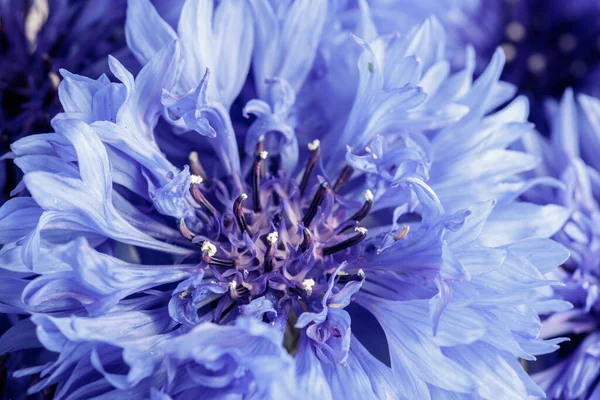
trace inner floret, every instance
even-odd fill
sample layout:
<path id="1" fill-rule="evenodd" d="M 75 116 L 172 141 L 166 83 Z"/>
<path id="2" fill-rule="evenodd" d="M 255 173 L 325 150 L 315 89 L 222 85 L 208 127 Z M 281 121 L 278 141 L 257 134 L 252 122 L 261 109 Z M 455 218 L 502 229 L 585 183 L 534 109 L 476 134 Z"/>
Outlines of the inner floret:
<path id="1" fill-rule="evenodd" d="M 260 141 L 256 147 L 256 151 L 239 195 L 224 196 L 224 184 L 208 179 L 195 152 L 190 155 L 190 168 L 193 174 L 190 181 L 190 194 L 198 205 L 197 217 L 207 222 L 201 232 L 194 232 L 187 226 L 183 218 L 177 222 L 182 236 L 198 246 L 204 277 L 212 279 L 209 283 L 224 288 L 213 322 L 224 322 L 240 312 L 239 306 L 247 305 L 255 299 L 265 296 L 274 304 L 275 314 L 298 315 L 304 312 L 321 311 L 323 298 L 333 275 L 336 286 L 366 279 L 361 269 L 353 270 L 352 261 L 362 257 L 365 248 L 361 244 L 368 234 L 367 228 L 359 225 L 369 214 L 373 207 L 374 197 L 370 190 L 365 190 L 363 202 L 343 197 L 342 190 L 352 177 L 354 169 L 346 164 L 332 184 L 315 172 L 320 166 L 320 142 L 316 140 L 308 145 L 309 152 L 302 172 L 296 177 L 291 177 L 279 168 L 277 157 L 270 158 Z M 337 268 L 346 261 L 348 266 L 346 272 Z M 179 295 L 188 296 L 194 287 Z"/>

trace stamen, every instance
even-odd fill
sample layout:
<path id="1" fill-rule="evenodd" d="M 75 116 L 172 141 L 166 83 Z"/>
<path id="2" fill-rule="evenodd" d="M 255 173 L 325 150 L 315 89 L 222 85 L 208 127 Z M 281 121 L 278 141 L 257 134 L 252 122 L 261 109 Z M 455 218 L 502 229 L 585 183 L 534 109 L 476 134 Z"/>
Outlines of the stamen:
<path id="1" fill-rule="evenodd" d="M 203 180 L 203 181 L 206 186 L 210 186 L 210 182 L 199 160 L 198 154 L 196 151 L 192 151 L 188 156 L 189 161 L 190 169 L 193 175 L 200 176 Z"/>
<path id="2" fill-rule="evenodd" d="M 196 183 L 192 182 L 190 189 L 190 193 L 192 197 L 201 207 L 207 211 L 210 215 L 215 216 L 217 213 L 216 209 L 212 205 L 206 198 L 200 190 L 199 185 Z"/>
<path id="3" fill-rule="evenodd" d="M 247 232 L 251 236 L 245 217 L 243 209 L 243 203 L 248 197 L 244 192 L 234 201 L 233 208 L 233 213 L 236 219 L 240 232 Z"/>
<path id="4" fill-rule="evenodd" d="M 192 174 L 190 177 L 190 183 L 193 184 L 202 184 L 204 180 L 201 176 Z"/>
<path id="5" fill-rule="evenodd" d="M 372 208 L 374 203 L 373 199 L 373 195 L 371 191 L 367 189 L 365 193 L 365 202 L 361 208 L 354 214 L 350 217 L 349 216 L 348 220 L 353 220 L 358 222 L 365 218 L 368 215 Z"/>
<path id="6" fill-rule="evenodd" d="M 360 227 L 356 227 L 355 230 L 357 234 L 348 239 L 345 240 L 337 244 L 323 248 L 323 256 L 331 255 L 346 249 L 355 245 L 359 243 L 366 238 L 368 231 L 366 228 Z"/>
<path id="7" fill-rule="evenodd" d="M 260 136 L 255 148 L 255 155 L 257 155 L 264 151 L 264 136 Z M 265 163 L 262 163 L 260 170 L 261 179 L 262 178 L 264 178 L 266 174 L 266 167 Z"/>
<path id="8" fill-rule="evenodd" d="M 333 191 L 336 193 L 346 184 L 351 177 L 354 171 L 353 167 L 349 166 L 351 165 L 346 164 L 337 179 L 333 187 Z"/>
<path id="9" fill-rule="evenodd" d="M 264 136 L 260 136 L 257 142 L 255 150 L 255 154 L 257 154 L 263 151 L 264 151 Z"/>
<path id="10" fill-rule="evenodd" d="M 204 241 L 201 246 L 202 254 L 202 259 L 206 264 L 211 265 L 218 267 L 229 268 L 235 268 L 236 262 L 235 260 L 222 259 L 218 257 L 214 257 L 217 251 L 216 246 L 208 241 Z"/>
<path id="11" fill-rule="evenodd" d="M 232 299 L 237 299 L 249 293 L 252 288 L 252 285 L 248 283 L 244 282 L 240 285 L 236 285 L 238 284 L 234 281 L 231 281 L 229 284 L 229 289 L 230 295 Z"/>
<path id="12" fill-rule="evenodd" d="M 208 241 L 204 241 L 203 243 L 202 241 L 201 250 L 203 252 L 205 252 L 211 257 L 215 255 L 217 251 L 217 249 L 215 245 Z"/>
<path id="13" fill-rule="evenodd" d="M 253 208 L 255 212 L 259 212 L 263 210 L 260 203 L 260 194 L 259 190 L 260 188 L 261 168 L 263 161 L 267 158 L 268 152 L 263 150 L 256 154 L 252 168 L 253 200 Z"/>
<path id="14" fill-rule="evenodd" d="M 266 238 L 268 242 L 270 245 L 274 245 L 277 243 L 278 239 L 278 233 L 277 231 L 273 231 L 268 234 Z"/>
<path id="15" fill-rule="evenodd" d="M 320 154 L 320 142 L 317 138 L 314 141 L 308 144 L 308 147 L 311 152 L 303 175 L 301 181 L 299 188 L 300 188 L 300 195 L 303 196 L 305 192 L 310 176 L 316 165 Z"/>
<path id="16" fill-rule="evenodd" d="M 267 245 L 264 257 L 264 268 L 266 272 L 271 272 L 273 269 L 273 260 L 275 252 L 276 245 L 278 240 L 278 232 L 274 231 L 267 235 L 266 240 L 267 238 Z"/>
<path id="17" fill-rule="evenodd" d="M 346 273 L 340 274 L 339 271 L 337 275 L 338 277 L 337 283 L 341 284 L 345 284 L 352 281 L 360 281 L 364 280 L 366 275 L 362 269 L 358 269 L 360 270 L 355 274 L 350 274 Z M 331 274 L 328 274 L 327 276 L 328 280 L 331 276 Z"/>
<path id="18" fill-rule="evenodd" d="M 320 147 L 320 143 L 319 139 L 316 139 L 307 145 L 308 149 L 312 151 L 316 150 Z"/>
<path id="19" fill-rule="evenodd" d="M 410 230 L 410 226 L 408 225 L 404 225 L 400 232 L 393 238 L 395 239 L 393 240 L 398 241 L 404 238 L 408 234 Z"/>
<path id="20" fill-rule="evenodd" d="M 319 187 L 303 219 L 304 226 L 308 228 L 312 221 L 315 216 L 319 206 L 321 205 L 325 198 L 329 190 L 328 185 L 325 181 Z"/>
<path id="21" fill-rule="evenodd" d="M 311 245 L 313 240 L 312 237 L 310 230 L 305 227 L 303 229 L 303 240 L 300 246 L 302 253 L 304 253 L 309 249 Z"/>
<path id="22" fill-rule="evenodd" d="M 191 231 L 187 226 L 183 218 L 178 219 L 178 228 L 181 235 L 188 240 L 191 240 L 197 235 Z"/>
<path id="23" fill-rule="evenodd" d="M 312 291 L 315 284 L 315 282 L 313 279 L 309 278 L 310 279 L 304 279 L 302 282 L 302 286 L 309 296 L 312 294 Z"/>

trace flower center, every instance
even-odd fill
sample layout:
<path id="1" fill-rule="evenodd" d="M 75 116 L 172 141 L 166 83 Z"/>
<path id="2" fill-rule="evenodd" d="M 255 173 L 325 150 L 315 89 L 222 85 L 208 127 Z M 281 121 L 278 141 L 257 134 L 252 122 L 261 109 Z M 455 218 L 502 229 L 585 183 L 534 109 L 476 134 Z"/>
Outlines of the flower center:
<path id="1" fill-rule="evenodd" d="M 370 189 L 365 191 L 363 203 L 345 197 L 339 193 L 353 176 L 353 168 L 346 164 L 332 186 L 320 177 L 320 182 L 310 185 L 311 180 L 315 180 L 315 170 L 319 167 L 320 144 L 317 140 L 309 144 L 309 153 L 301 176 L 297 179 L 286 176 L 278 168 L 276 159 L 271 160 L 259 141 L 248 173 L 247 192 L 239 194 L 232 202 L 223 201 L 224 186 L 218 182 L 209 182 L 196 154 L 190 156 L 190 168 L 193 174 L 189 192 L 202 210 L 203 217 L 209 221 L 201 235 L 190 231 L 183 219 L 179 219 L 179 230 L 182 236 L 199 246 L 203 266 L 214 278 L 212 283 L 221 285 L 225 304 L 213 318 L 216 323 L 230 318 L 225 314 L 239 312 L 239 306 L 247 305 L 254 299 L 267 295 L 275 305 L 276 313 L 284 311 L 293 315 L 320 309 L 323 296 L 328 287 L 328 281 L 342 262 L 360 258 L 363 250 L 359 244 L 367 237 L 368 230 L 358 225 L 370 212 L 375 201 Z M 337 284 L 363 280 L 365 276 L 362 270 L 338 272 Z"/>

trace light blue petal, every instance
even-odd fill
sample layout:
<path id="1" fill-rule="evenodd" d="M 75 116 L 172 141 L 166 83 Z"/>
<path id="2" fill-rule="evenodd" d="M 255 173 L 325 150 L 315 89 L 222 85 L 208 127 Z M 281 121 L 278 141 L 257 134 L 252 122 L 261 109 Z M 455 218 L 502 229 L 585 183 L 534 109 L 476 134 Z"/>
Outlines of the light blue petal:
<path id="1" fill-rule="evenodd" d="M 555 234 L 564 224 L 570 216 L 570 211 L 562 207 L 554 205 L 541 206 L 523 202 L 508 204 L 501 204 L 496 207 L 488 219 L 483 231 L 480 239 L 482 244 L 489 246 L 498 246 L 511 243 L 528 238 L 548 238 Z"/>
<path id="2" fill-rule="evenodd" d="M 385 331 L 389 345 L 393 372 L 398 379 L 405 378 L 407 373 L 414 384 L 421 382 L 418 386 L 402 388 L 411 391 L 403 394 L 408 398 L 429 398 L 428 392 L 423 392 L 423 381 L 447 390 L 465 393 L 473 393 L 476 389 L 475 375 L 470 373 L 460 364 L 443 354 L 441 350 L 434 342 L 429 314 L 429 306 L 427 301 L 418 300 L 399 302 L 380 299 L 368 295 L 360 294 L 357 300 L 364 307 L 373 313 Z M 415 348 L 421 349 L 418 353 L 413 352 Z"/>
<path id="3" fill-rule="evenodd" d="M 184 279 L 191 274 L 191 270 L 181 266 L 148 266 L 125 263 L 113 257 L 99 253 L 89 246 L 83 238 L 71 243 L 61 250 L 60 258 L 67 264 L 71 266 L 72 271 L 52 274 L 46 274 L 32 281 L 23 292 L 23 298 L 26 303 L 35 306 L 48 302 L 70 298 L 78 301 L 94 316 L 105 314 L 122 299 L 131 294 L 141 292 L 149 288 Z M 63 282 L 58 288 L 54 282 Z"/>
<path id="4" fill-rule="evenodd" d="M 296 370 L 296 378 L 298 382 L 299 390 L 310 398 L 317 398 L 327 400 L 333 399 L 330 387 L 330 383 L 327 380 L 320 362 L 316 356 L 308 338 L 304 332 L 301 332 L 297 352 L 295 356 Z"/>
<path id="5" fill-rule="evenodd" d="M 327 14 L 327 2 L 312 3 L 308 1 L 300 1 L 276 6 L 267 0 L 251 0 L 254 16 L 256 33 L 255 50 L 253 54 L 254 73 L 260 99 L 266 98 L 267 89 L 265 79 L 279 77 L 286 80 L 296 92 L 300 89 L 313 63 Z"/>
<path id="6" fill-rule="evenodd" d="M 5 244 L 15 241 L 23 237 L 36 226 L 39 219 L 43 211 L 35 202 L 31 197 L 17 197 L 8 200 L 0 209 L 0 243 Z"/>
<path id="7" fill-rule="evenodd" d="M 125 34 L 128 46 L 142 65 L 146 64 L 152 60 L 156 54 L 166 47 L 177 37 L 174 31 L 160 16 L 152 3 L 148 0 L 128 0 L 127 11 L 127 15 L 125 27 Z"/>

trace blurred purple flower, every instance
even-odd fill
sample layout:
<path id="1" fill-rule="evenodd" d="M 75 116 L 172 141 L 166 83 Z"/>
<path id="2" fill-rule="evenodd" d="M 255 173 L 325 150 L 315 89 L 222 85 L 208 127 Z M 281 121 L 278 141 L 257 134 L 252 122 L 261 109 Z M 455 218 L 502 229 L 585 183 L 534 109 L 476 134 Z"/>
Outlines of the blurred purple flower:
<path id="1" fill-rule="evenodd" d="M 0 0 L 0 152 L 7 153 L 11 142 L 29 134 L 50 131 L 50 119 L 62 110 L 57 95 L 57 89 L 61 80 L 59 70 L 63 69 L 96 77 L 107 70 L 106 57 L 111 53 L 116 55 L 126 50 L 123 32 L 126 4 L 125 0 L 110 1 L 106 0 L 81 1 L 67 0 L 30 0 L 24 1 Z M 8 184 L 1 187 L 8 189 L 15 184 L 18 176 L 11 161 L 6 162 Z"/>
<path id="2" fill-rule="evenodd" d="M 544 322 L 543 333 L 546 337 L 573 335 L 577 343 L 584 338 L 579 346 L 569 346 L 575 351 L 565 359 L 536 377 L 546 388 L 551 399 L 564 399 L 595 398 L 598 394 L 598 384 L 600 359 L 598 333 L 598 317 L 600 310 L 600 274 L 598 258 L 600 251 L 600 163 L 598 156 L 600 149 L 600 100 L 583 94 L 575 96 L 570 88 L 564 94 L 560 102 L 548 101 L 547 107 L 552 135 L 547 139 L 540 135 L 528 135 L 523 143 L 527 150 L 545 161 L 533 173 L 539 176 L 554 176 L 562 182 L 561 188 L 538 187 L 526 193 L 526 198 L 541 204 L 553 203 L 566 207 L 572 215 L 554 238 L 569 249 L 571 256 L 556 272 L 554 278 L 563 282 L 564 286 L 554 288 L 548 295 L 558 300 L 568 300 L 575 308 L 548 317 Z"/>

